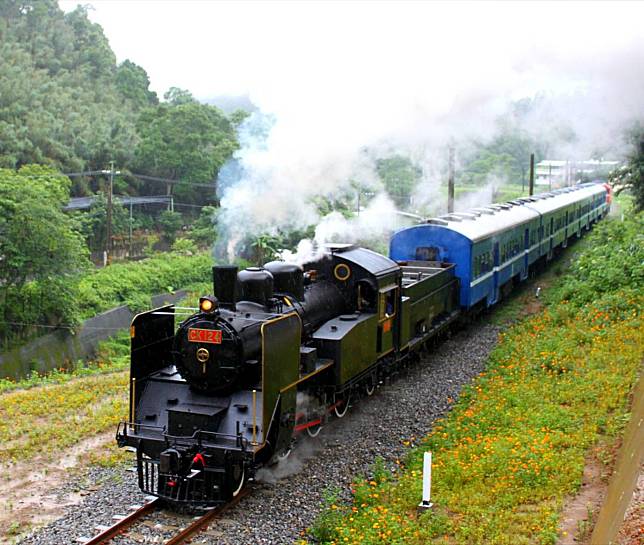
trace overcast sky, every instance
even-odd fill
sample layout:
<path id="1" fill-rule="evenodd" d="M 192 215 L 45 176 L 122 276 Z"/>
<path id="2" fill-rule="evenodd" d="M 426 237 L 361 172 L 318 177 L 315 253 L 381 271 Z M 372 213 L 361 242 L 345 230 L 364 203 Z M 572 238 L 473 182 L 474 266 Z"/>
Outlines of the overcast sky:
<path id="1" fill-rule="evenodd" d="M 103 28 L 119 61 L 129 58 L 147 70 L 154 90 L 161 96 L 171 85 L 189 89 L 200 99 L 227 93 L 248 93 L 259 101 L 280 101 L 280 95 L 320 88 L 332 95 L 357 85 L 361 91 L 372 85 L 389 88 L 393 96 L 432 92 L 438 100 L 447 100 L 474 81 L 488 80 L 488 86 L 504 94 L 520 95 L 543 86 L 584 85 L 578 80 L 564 81 L 549 74 L 549 67 L 601 59 L 644 44 L 644 2 L 507 3 L 369 2 L 246 2 L 94 0 L 88 16 Z M 62 9 L 74 9 L 78 1 L 60 1 Z M 400 87 L 414 86 L 403 93 Z"/>

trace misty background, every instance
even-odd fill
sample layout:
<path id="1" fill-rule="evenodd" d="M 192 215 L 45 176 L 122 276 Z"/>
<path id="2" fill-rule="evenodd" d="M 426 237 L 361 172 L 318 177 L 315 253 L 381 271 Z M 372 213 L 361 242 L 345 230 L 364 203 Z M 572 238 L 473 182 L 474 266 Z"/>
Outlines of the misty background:
<path id="1" fill-rule="evenodd" d="M 218 173 L 217 256 L 231 259 L 253 245 L 272 250 L 295 247 L 300 240 L 352 240 L 378 246 L 378 240 L 409 219 L 394 213 L 397 209 L 424 217 L 445 210 L 448 147 L 454 147 L 458 210 L 524 193 L 531 151 L 541 160 L 579 162 L 591 159 L 621 161 L 629 149 L 629 134 L 642 123 L 644 87 L 644 37 L 639 26 L 644 11 L 640 3 L 598 2 L 452 3 L 241 3 L 164 2 L 155 7 L 155 25 L 139 26 L 150 13 L 149 2 L 108 3 L 96 1 L 87 16 L 101 24 L 117 56 L 125 54 L 148 69 L 151 90 L 179 84 L 200 100 L 231 111 L 240 107 L 251 114 L 238 127 L 240 147 Z M 576 181 L 594 174 L 578 173 Z M 64 9 L 76 3 L 59 2 Z"/>

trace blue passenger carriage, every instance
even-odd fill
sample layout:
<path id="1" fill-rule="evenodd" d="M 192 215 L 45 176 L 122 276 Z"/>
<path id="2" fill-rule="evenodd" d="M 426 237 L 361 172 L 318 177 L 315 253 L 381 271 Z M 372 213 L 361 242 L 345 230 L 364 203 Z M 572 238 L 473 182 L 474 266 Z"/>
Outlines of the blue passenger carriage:
<path id="1" fill-rule="evenodd" d="M 463 213 L 453 213 L 429 220 L 425 223 L 399 231 L 392 238 L 390 245 L 390 257 L 397 261 L 421 260 L 450 262 L 456 264 L 455 273 L 460 282 L 460 305 L 464 308 L 493 305 L 517 281 L 526 279 L 532 266 L 539 261 L 551 259 L 556 249 L 567 246 L 569 238 L 580 236 L 582 229 L 587 229 L 608 211 L 609 189 L 600 184 L 584 184 L 510 202 L 472 209 Z"/>

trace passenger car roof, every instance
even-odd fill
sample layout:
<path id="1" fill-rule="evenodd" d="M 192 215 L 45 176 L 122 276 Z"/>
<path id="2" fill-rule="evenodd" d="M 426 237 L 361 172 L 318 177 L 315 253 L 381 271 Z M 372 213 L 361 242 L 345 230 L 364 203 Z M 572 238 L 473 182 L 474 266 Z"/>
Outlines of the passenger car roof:
<path id="1" fill-rule="evenodd" d="M 436 225 L 460 234 L 474 242 L 485 239 L 497 233 L 538 218 L 542 214 L 551 212 L 588 197 L 601 193 L 605 193 L 605 188 L 598 184 L 585 184 L 519 199 L 505 203 L 495 204 L 471 209 L 464 212 L 456 212 L 427 220 L 428 224 Z"/>

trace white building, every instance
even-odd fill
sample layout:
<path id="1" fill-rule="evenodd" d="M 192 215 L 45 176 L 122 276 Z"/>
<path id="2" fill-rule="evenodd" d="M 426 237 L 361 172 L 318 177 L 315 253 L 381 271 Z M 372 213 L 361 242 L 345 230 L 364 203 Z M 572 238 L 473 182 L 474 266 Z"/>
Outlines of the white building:
<path id="1" fill-rule="evenodd" d="M 545 160 L 538 163 L 535 167 L 535 185 L 547 186 L 550 189 L 572 185 L 581 179 L 583 175 L 592 176 L 604 176 L 619 165 L 619 161 L 591 160 L 579 161 L 557 160 Z"/>

